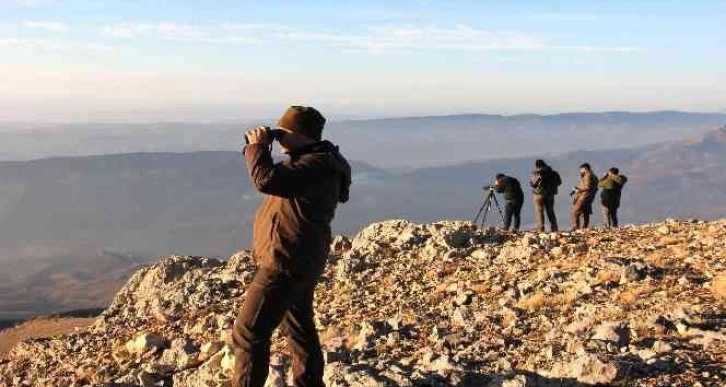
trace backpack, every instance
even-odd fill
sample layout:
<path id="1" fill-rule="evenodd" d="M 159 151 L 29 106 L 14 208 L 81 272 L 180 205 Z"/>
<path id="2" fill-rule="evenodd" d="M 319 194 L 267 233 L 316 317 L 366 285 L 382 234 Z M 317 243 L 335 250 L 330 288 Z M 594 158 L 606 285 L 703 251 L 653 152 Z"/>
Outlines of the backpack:
<path id="1" fill-rule="evenodd" d="M 562 184 L 562 180 L 558 172 L 554 170 L 551 170 L 552 174 L 551 178 L 552 176 L 551 186 L 553 194 L 557 194 L 558 192 L 558 187 Z"/>

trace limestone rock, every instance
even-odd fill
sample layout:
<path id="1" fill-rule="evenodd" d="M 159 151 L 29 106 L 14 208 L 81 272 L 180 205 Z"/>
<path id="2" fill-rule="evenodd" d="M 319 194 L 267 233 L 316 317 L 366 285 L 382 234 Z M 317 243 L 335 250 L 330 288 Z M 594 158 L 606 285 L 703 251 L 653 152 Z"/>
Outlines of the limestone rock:
<path id="1" fill-rule="evenodd" d="M 351 249 L 352 245 L 350 240 L 346 236 L 338 235 L 333 238 L 331 245 L 331 249 L 330 254 L 334 256 L 340 256 L 344 253 Z"/>
<path id="2" fill-rule="evenodd" d="M 669 353 L 673 351 L 673 347 L 668 343 L 661 340 L 657 340 L 653 343 L 652 348 L 652 350 L 659 354 Z"/>
<path id="3" fill-rule="evenodd" d="M 325 366 L 324 381 L 326 386 L 335 387 L 353 386 L 382 387 L 387 386 L 378 376 L 376 371 L 369 367 L 351 366 L 340 363 L 332 363 Z"/>
<path id="4" fill-rule="evenodd" d="M 569 363 L 559 363 L 551 370 L 551 376 L 569 378 L 575 378 L 579 383 L 590 384 L 602 384 L 611 385 L 624 377 L 623 370 L 617 363 L 601 360 L 597 355 L 591 354 L 584 354 L 575 358 Z"/>
<path id="5" fill-rule="evenodd" d="M 592 338 L 593 340 L 597 340 L 614 343 L 620 347 L 629 345 L 630 339 L 630 332 L 627 323 L 621 322 L 606 322 L 595 328 Z"/>
<path id="6" fill-rule="evenodd" d="M 447 221 L 425 224 L 394 220 L 369 225 L 352 238 L 334 238 L 329 264 L 316 289 L 315 314 L 327 363 L 325 378 L 329 386 L 498 385 L 508 386 L 602 384 L 653 385 L 726 385 L 724 374 L 703 367 L 726 354 L 722 301 L 726 290 L 726 220 L 703 222 L 671 221 L 604 230 L 516 235 L 474 227 L 469 222 Z M 92 326 L 63 336 L 22 341 L 0 360 L 0 386 L 51 386 L 229 386 L 235 359 L 229 343 L 232 325 L 256 268 L 249 252 L 240 252 L 225 260 L 188 256 L 169 256 L 135 273 Z M 269 386 L 290 385 L 290 360 L 283 331 L 273 335 L 271 352 L 275 355 L 270 365 Z M 666 372 L 675 365 L 680 372 Z"/>
<path id="7" fill-rule="evenodd" d="M 158 363 L 158 364 L 166 366 L 172 370 L 183 370 L 191 367 L 197 364 L 200 354 L 199 349 L 193 342 L 182 339 L 174 339 L 171 343 L 170 348 L 164 351 Z"/>
<path id="8" fill-rule="evenodd" d="M 153 350 L 156 351 L 162 349 L 166 344 L 166 340 L 162 337 L 153 333 L 142 333 L 126 343 L 125 347 L 128 352 L 133 355 L 139 355 Z"/>
<path id="9" fill-rule="evenodd" d="M 534 387 L 538 385 L 525 375 L 510 373 L 511 374 L 498 375 L 494 376 L 491 381 L 487 384 L 487 387 Z"/>

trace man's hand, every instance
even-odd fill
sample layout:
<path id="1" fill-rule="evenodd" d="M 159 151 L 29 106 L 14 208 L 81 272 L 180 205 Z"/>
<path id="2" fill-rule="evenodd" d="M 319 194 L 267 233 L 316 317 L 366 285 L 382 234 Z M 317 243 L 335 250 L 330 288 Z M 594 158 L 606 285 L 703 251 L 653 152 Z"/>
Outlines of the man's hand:
<path id="1" fill-rule="evenodd" d="M 271 144 L 272 140 L 272 136 L 271 136 L 269 128 L 262 126 L 256 128 L 245 133 L 245 138 L 247 139 L 247 143 L 251 145 L 254 144 L 262 144 L 267 145 Z"/>

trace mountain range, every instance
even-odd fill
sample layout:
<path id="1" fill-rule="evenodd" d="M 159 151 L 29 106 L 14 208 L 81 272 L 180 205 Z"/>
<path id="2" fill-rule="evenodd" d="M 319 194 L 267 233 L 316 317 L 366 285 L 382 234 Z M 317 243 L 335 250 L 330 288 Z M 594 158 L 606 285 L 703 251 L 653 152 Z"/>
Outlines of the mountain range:
<path id="1" fill-rule="evenodd" d="M 326 126 L 325 135 L 334 142 L 340 143 L 350 158 L 388 169 L 411 170 L 418 168 L 536 154 L 558 154 L 578 149 L 597 150 L 638 147 L 659 142 L 673 141 L 703 133 L 726 123 L 726 114 L 661 111 L 637 113 L 630 112 L 572 113 L 548 115 L 522 114 L 509 116 L 478 114 L 442 116 L 333 121 Z M 233 122 L 177 123 L 135 123 L 37 124 L 0 123 L 0 160 L 25 160 L 61 156 L 102 155 L 141 152 L 192 152 L 208 150 L 239 150 L 243 131 L 255 125 L 274 125 L 274 119 Z"/>
<path id="2" fill-rule="evenodd" d="M 262 197 L 250 187 L 240 152 L 208 151 L 184 153 L 138 153 L 94 156 L 49 158 L 29 161 L 0 162 L 0 263 L 5 269 L 0 274 L 0 319 L 103 305 L 131 273 L 156 256 L 178 253 L 224 257 L 249 245 L 254 212 Z M 686 140 L 607 150 L 574 151 L 552 156 L 544 153 L 404 171 L 383 169 L 366 163 L 353 162 L 354 178 L 351 202 L 340 207 L 334 225 L 335 233 L 353 234 L 364 224 L 391 218 L 404 218 L 419 222 L 447 219 L 471 219 L 482 200 L 483 188 L 497 172 L 503 172 L 519 178 L 525 186 L 535 157 L 543 157 L 562 174 L 564 184 L 556 203 L 562 228 L 568 228 L 569 197 L 565 194 L 578 180 L 577 166 L 584 161 L 590 162 L 598 175 L 614 164 L 631 179 L 623 192 L 622 223 L 657 220 L 671 217 L 712 219 L 726 215 L 726 179 L 721 169 L 726 163 L 726 126 L 703 134 L 689 135 Z M 523 213 L 525 227 L 532 227 L 533 213 L 531 202 L 527 199 Z M 497 213 L 490 213 L 487 224 L 497 225 Z"/>

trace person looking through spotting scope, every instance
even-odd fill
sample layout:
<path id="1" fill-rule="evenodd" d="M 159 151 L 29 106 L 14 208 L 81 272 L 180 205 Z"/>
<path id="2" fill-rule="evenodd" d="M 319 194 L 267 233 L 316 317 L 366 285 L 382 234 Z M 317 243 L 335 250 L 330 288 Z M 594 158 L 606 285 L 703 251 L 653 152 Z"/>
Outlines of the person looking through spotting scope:
<path id="1" fill-rule="evenodd" d="M 274 329 L 281 324 L 293 356 L 294 386 L 323 386 L 324 361 L 314 320 L 313 299 L 315 286 L 325 266 L 331 240 L 331 223 L 338 203 L 348 202 L 351 179 L 351 168 L 336 146 L 321 139 L 325 118 L 313 107 L 291 106 L 280 119 L 275 129 L 259 127 L 246 133 L 245 138 L 248 144 L 243 150 L 253 187 L 266 195 L 255 216 L 254 227 L 253 257 L 259 267 L 246 292 L 232 331 L 235 362 L 232 387 L 263 386 L 267 380 L 270 354 L 270 339 Z M 272 141 L 277 140 L 283 153 L 289 156 L 285 161 L 275 164 L 271 155 Z"/>
<path id="2" fill-rule="evenodd" d="M 591 169 L 591 167 L 587 162 L 579 166 L 581 179 L 580 184 L 569 193 L 573 198 L 573 205 L 571 214 L 572 230 L 585 229 L 589 227 L 590 216 L 592 213 L 592 204 L 595 198 L 598 188 L 598 179 Z M 582 223 L 579 222 L 582 217 Z"/>
<path id="3" fill-rule="evenodd" d="M 554 209 L 555 196 L 558 192 L 558 188 L 562 182 L 560 175 L 542 160 L 539 159 L 535 161 L 535 168 L 532 172 L 530 180 L 530 185 L 533 189 L 534 197 L 534 201 L 537 223 L 537 232 L 544 232 L 544 213 L 546 212 L 552 232 L 558 232 L 558 225 L 556 215 Z"/>
<path id="4" fill-rule="evenodd" d="M 598 186 L 601 190 L 601 201 L 603 217 L 605 224 L 607 228 L 618 227 L 618 217 L 617 212 L 620 205 L 620 200 L 623 187 L 627 181 L 627 177 L 620 174 L 618 168 L 613 167 L 600 178 Z"/>
<path id="5" fill-rule="evenodd" d="M 504 223 L 502 229 L 504 231 L 508 231 L 511 226 L 514 231 L 518 231 L 521 223 L 521 212 L 524 201 L 524 194 L 519 181 L 516 178 L 499 173 L 494 179 L 492 185 L 496 192 L 502 194 L 505 200 L 505 206 Z"/>

